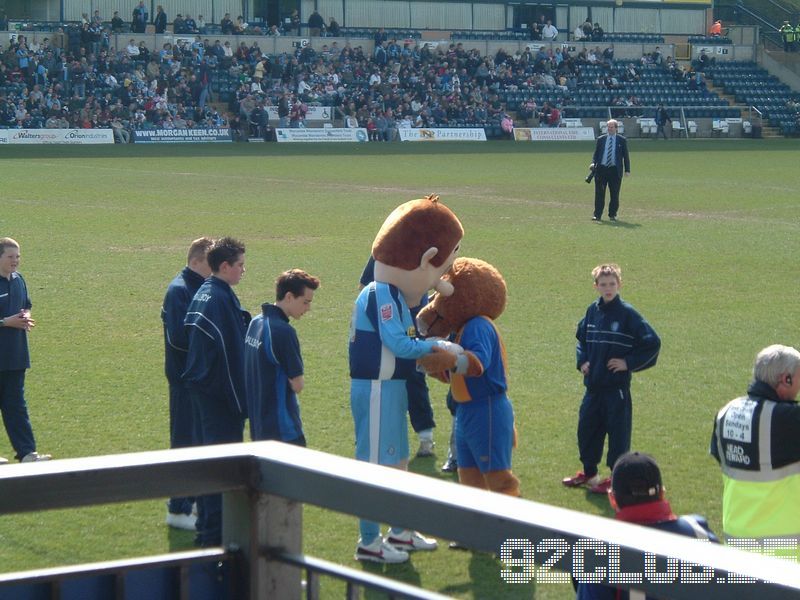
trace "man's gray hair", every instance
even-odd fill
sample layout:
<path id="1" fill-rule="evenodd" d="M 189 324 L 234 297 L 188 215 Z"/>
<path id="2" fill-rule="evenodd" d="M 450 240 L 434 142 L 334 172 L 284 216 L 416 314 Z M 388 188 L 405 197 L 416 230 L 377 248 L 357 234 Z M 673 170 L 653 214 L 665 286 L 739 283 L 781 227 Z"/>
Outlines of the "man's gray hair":
<path id="1" fill-rule="evenodd" d="M 754 378 L 767 384 L 774 388 L 780 383 L 782 376 L 794 374 L 800 365 L 800 351 L 792 347 L 778 344 L 774 344 L 765 348 L 758 353 L 754 366 L 753 371 Z"/>

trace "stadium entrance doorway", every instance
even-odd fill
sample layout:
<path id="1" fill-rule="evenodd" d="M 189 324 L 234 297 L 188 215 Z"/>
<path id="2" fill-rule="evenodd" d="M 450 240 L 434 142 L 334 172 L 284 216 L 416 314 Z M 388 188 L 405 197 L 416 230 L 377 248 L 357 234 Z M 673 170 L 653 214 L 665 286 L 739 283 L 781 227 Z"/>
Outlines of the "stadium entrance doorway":
<path id="1" fill-rule="evenodd" d="M 280 28 L 282 23 L 282 15 L 289 16 L 294 9 L 299 9 L 299 3 L 295 0 L 254 0 L 253 5 L 253 16 L 263 19 L 267 26 L 276 25 Z"/>
<path id="2" fill-rule="evenodd" d="M 524 24 L 527 29 L 531 28 L 533 24 L 544 24 L 548 19 L 552 21 L 554 25 L 558 26 L 555 21 L 555 12 L 553 4 L 521 4 L 517 5 L 512 5 L 514 10 L 513 15 L 513 28 L 520 29 Z"/>

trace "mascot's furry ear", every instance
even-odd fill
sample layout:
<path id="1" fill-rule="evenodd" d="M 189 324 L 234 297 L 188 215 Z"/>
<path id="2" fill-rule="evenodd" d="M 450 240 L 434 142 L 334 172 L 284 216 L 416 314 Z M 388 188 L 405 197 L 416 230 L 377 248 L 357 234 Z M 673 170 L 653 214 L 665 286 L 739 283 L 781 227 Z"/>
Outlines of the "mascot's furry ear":
<path id="1" fill-rule="evenodd" d="M 424 198 L 404 203 L 395 209 L 386 219 L 373 242 L 372 255 L 375 260 L 387 265 L 410 271 L 418 268 L 427 261 L 440 268 L 457 247 L 464 235 L 463 227 L 453 212 L 439 201 L 439 196 L 431 195 Z"/>

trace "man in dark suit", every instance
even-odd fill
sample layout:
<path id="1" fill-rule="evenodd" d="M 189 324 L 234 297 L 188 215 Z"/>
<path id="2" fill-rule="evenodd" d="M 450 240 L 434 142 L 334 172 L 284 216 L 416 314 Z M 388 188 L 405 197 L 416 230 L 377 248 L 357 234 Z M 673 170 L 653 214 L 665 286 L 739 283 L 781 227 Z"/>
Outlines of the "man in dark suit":
<path id="1" fill-rule="evenodd" d="M 600 222 L 605 205 L 605 197 L 606 187 L 609 188 L 610 198 L 608 215 L 611 221 L 616 221 L 619 204 L 619 194 L 623 176 L 630 176 L 630 162 L 626 138 L 617 133 L 618 125 L 616 120 L 611 119 L 607 123 L 607 134 L 600 136 L 597 141 L 590 169 L 595 172 L 595 204 L 593 220 Z"/>

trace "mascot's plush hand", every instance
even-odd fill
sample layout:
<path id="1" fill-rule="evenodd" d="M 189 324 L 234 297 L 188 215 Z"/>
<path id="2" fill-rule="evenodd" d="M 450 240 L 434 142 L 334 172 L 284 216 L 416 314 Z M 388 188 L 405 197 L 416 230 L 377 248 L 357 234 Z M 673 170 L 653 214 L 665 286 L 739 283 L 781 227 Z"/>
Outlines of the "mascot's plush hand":
<path id="1" fill-rule="evenodd" d="M 457 355 L 438 346 L 435 346 L 432 352 L 424 356 L 417 360 L 417 364 L 421 366 L 426 373 L 430 375 L 435 376 L 441 380 L 441 376 L 444 372 L 455 368 L 457 360 Z"/>

